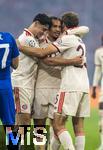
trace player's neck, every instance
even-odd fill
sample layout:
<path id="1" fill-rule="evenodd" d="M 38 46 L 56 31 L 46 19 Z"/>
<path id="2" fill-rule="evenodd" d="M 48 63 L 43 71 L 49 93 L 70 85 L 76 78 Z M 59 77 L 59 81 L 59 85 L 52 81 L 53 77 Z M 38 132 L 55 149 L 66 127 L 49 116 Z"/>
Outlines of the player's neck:
<path id="1" fill-rule="evenodd" d="M 46 37 L 50 40 L 49 41 L 53 42 L 57 40 L 55 39 L 49 35 Z"/>
<path id="2" fill-rule="evenodd" d="M 29 28 L 28 26 L 28 29 L 34 37 L 36 37 L 35 33 L 37 32 L 34 32 L 34 30 L 31 25 Z"/>

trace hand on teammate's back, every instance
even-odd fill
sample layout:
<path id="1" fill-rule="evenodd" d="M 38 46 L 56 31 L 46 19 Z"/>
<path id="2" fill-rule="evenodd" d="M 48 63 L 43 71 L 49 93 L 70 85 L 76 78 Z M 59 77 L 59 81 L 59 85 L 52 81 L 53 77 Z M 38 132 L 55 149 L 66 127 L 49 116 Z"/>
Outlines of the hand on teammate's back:
<path id="1" fill-rule="evenodd" d="M 74 63 L 75 67 L 82 67 L 83 65 L 83 57 L 82 56 L 78 56 L 74 58 Z"/>

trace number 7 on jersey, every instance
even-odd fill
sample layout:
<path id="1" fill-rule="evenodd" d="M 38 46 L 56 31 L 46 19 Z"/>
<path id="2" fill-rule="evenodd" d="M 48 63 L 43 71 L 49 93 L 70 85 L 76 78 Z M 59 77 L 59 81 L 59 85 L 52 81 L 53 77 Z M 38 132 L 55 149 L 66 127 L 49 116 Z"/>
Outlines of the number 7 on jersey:
<path id="1" fill-rule="evenodd" d="M 0 44 L 0 50 L 4 49 L 4 53 L 1 61 L 1 69 L 4 69 L 6 66 L 7 59 L 9 54 L 9 44 Z"/>

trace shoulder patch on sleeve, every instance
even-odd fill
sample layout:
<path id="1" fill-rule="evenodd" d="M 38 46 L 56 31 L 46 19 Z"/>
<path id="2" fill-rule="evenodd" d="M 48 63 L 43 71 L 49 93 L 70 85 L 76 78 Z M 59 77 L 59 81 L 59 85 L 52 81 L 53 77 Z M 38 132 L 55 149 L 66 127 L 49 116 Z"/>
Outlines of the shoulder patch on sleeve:
<path id="1" fill-rule="evenodd" d="M 62 42 L 62 39 L 60 38 L 59 38 L 55 41 L 59 44 L 63 43 Z"/>
<path id="2" fill-rule="evenodd" d="M 29 43 L 30 48 L 31 47 L 35 47 L 35 45 L 36 45 L 34 40 L 30 40 Z"/>

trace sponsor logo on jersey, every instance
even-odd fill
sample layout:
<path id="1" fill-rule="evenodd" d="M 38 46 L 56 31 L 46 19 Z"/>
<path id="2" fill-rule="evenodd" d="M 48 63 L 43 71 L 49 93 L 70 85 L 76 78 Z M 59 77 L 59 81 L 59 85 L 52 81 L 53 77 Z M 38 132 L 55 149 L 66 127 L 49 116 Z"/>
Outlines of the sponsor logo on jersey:
<path id="1" fill-rule="evenodd" d="M 59 44 L 63 43 L 62 42 L 62 39 L 60 38 L 58 38 L 56 42 Z"/>

